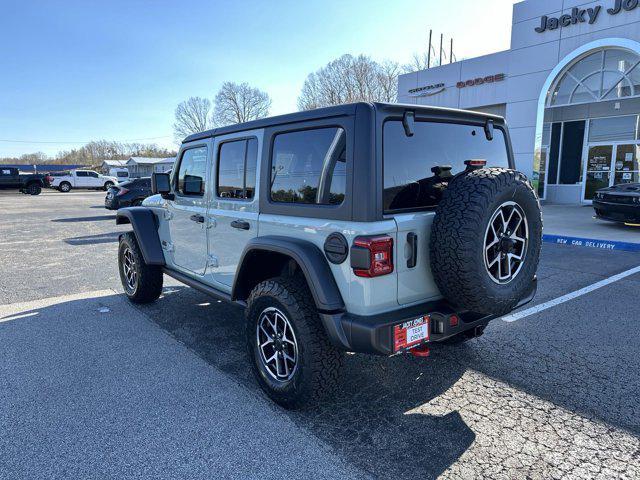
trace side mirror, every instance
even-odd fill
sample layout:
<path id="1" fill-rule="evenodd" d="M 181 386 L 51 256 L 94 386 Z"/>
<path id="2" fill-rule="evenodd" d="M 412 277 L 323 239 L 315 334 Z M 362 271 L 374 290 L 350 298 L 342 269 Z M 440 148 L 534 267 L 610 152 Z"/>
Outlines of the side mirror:
<path id="1" fill-rule="evenodd" d="M 193 175 L 185 175 L 184 182 L 184 195 L 201 195 L 204 193 L 203 189 L 204 185 L 202 177 Z"/>
<path id="2" fill-rule="evenodd" d="M 153 194 L 161 194 L 163 197 L 170 194 L 171 190 L 170 175 L 163 173 L 159 173 L 153 172 L 151 179 L 151 189 Z"/>

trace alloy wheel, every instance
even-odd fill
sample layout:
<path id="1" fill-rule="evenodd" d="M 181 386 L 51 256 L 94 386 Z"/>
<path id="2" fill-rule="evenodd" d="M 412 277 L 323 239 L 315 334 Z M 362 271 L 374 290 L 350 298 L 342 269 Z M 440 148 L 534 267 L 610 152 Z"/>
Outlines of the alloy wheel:
<path id="1" fill-rule="evenodd" d="M 126 286 L 131 292 L 135 291 L 137 284 L 138 277 L 135 258 L 130 248 L 126 248 L 123 254 L 123 269 L 125 277 Z"/>
<path id="2" fill-rule="evenodd" d="M 290 380 L 296 372 L 298 361 L 298 348 L 296 338 L 291 324 L 285 314 L 276 308 L 270 307 L 262 311 L 257 322 L 256 333 L 256 338 L 262 364 L 273 379 L 282 382 Z"/>
<path id="3" fill-rule="evenodd" d="M 504 203 L 498 207 L 492 216 L 486 230 L 484 242 L 484 259 L 486 271 L 494 282 L 501 284 L 509 284 L 519 273 L 524 264 L 529 236 L 527 220 L 525 213 L 517 203 L 510 201 Z"/>

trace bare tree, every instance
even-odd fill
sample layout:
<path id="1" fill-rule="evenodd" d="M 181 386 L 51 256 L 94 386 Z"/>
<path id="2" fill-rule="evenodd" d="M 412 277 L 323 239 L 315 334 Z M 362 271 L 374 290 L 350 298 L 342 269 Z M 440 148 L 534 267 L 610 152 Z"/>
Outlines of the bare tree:
<path id="1" fill-rule="evenodd" d="M 400 69 L 399 65 L 393 62 L 384 62 L 380 64 L 368 57 L 363 55 L 356 57 L 349 55 L 343 55 L 307 77 L 298 100 L 298 109 L 307 110 L 326 106 L 363 101 L 395 101 L 397 80 Z"/>
<path id="2" fill-rule="evenodd" d="M 190 97 L 189 99 L 179 104 L 175 111 L 174 135 L 176 140 L 180 141 L 190 134 L 197 133 L 210 129 L 212 127 L 211 116 L 211 101 L 205 98 L 197 97 Z"/>
<path id="3" fill-rule="evenodd" d="M 271 105 L 271 99 L 267 93 L 252 87 L 245 83 L 239 84 L 232 82 L 225 82 L 216 96 L 214 103 L 215 104 L 213 117 L 215 125 L 222 126 L 245 122 L 262 118 L 268 116 Z"/>

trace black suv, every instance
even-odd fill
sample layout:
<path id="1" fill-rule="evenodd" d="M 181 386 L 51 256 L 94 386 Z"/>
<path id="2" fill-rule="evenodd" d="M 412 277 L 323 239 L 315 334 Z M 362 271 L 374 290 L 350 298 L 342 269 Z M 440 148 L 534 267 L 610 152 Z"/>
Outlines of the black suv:
<path id="1" fill-rule="evenodd" d="M 140 206 L 145 198 L 151 195 L 151 181 L 149 177 L 135 179 L 113 186 L 108 190 L 105 199 L 105 208 L 112 210 L 116 210 L 123 207 Z"/>

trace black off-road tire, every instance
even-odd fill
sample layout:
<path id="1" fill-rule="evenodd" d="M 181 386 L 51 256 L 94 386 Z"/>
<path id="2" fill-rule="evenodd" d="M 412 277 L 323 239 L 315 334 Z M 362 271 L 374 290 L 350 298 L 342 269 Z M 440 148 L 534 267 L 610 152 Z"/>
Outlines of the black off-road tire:
<path id="1" fill-rule="evenodd" d="M 63 193 L 67 193 L 71 191 L 72 189 L 72 187 L 70 183 L 68 182 L 61 182 L 58 188 L 59 191 Z"/>
<path id="2" fill-rule="evenodd" d="M 304 408 L 317 404 L 336 390 L 343 361 L 343 353 L 332 345 L 322 325 L 306 282 L 302 276 L 272 278 L 257 285 L 250 294 L 246 311 L 246 338 L 248 351 L 255 376 L 262 390 L 275 402 L 285 408 L 290 409 Z M 274 306 L 286 316 L 293 328 L 298 347 L 298 363 L 291 379 L 283 381 L 274 379 L 268 372 L 261 358 L 257 343 L 256 333 L 259 319 L 264 310 Z"/>
<path id="3" fill-rule="evenodd" d="M 450 182 L 436 211 L 430 241 L 431 269 L 436 283 L 443 296 L 457 308 L 488 315 L 502 315 L 510 311 L 531 292 L 532 283 L 537 270 L 542 240 L 542 220 L 538 197 L 525 176 L 517 171 L 500 168 L 485 168 L 459 175 Z M 506 202 L 514 202 L 521 208 L 526 217 L 529 236 L 522 265 L 519 271 L 508 284 L 495 283 L 485 266 L 484 251 L 485 236 L 490 219 L 499 207 Z"/>
<path id="4" fill-rule="evenodd" d="M 28 185 L 27 186 L 26 193 L 30 195 L 38 195 L 41 193 L 42 189 L 40 185 L 36 183 L 32 183 Z"/>
<path id="5" fill-rule="evenodd" d="M 163 274 L 160 266 L 156 265 L 147 265 L 144 260 L 143 256 L 134 233 L 130 232 L 124 234 L 120 237 L 118 258 L 119 264 L 119 273 L 123 288 L 129 300 L 138 304 L 144 304 L 153 302 L 159 298 L 162 292 L 163 282 Z M 125 271 L 125 256 L 129 251 L 135 263 L 137 279 L 133 286 L 129 285 Z"/>

